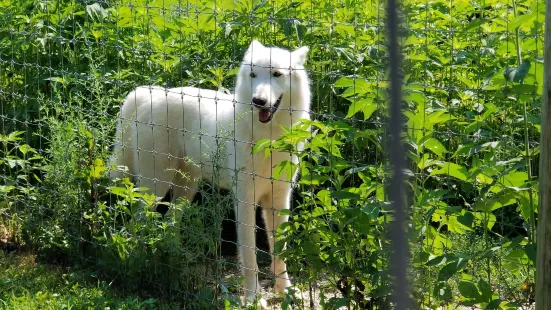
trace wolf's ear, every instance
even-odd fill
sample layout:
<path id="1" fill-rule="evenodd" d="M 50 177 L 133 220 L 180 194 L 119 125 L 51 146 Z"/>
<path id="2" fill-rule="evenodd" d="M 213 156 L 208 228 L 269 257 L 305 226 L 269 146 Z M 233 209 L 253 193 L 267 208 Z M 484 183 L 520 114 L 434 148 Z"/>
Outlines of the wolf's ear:
<path id="1" fill-rule="evenodd" d="M 304 46 L 292 52 L 292 58 L 294 63 L 301 66 L 305 64 L 309 50 L 310 49 L 306 46 Z"/>
<path id="2" fill-rule="evenodd" d="M 257 40 L 253 40 L 250 45 L 248 49 L 248 53 L 253 52 L 253 50 L 257 50 L 256 51 L 260 50 L 265 47 Z"/>

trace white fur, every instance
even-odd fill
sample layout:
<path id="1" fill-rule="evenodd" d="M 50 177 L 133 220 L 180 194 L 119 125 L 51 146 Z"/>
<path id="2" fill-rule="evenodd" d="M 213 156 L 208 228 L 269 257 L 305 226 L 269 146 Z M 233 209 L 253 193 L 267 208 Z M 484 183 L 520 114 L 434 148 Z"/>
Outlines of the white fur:
<path id="1" fill-rule="evenodd" d="M 255 237 L 255 204 L 262 205 L 272 253 L 274 248 L 274 234 L 280 224 L 288 220 L 288 216 L 278 216 L 278 210 L 289 209 L 292 187 L 284 174 L 272 182 L 273 166 L 283 160 L 291 160 L 296 163 L 298 158 L 287 153 L 275 152 L 266 158 L 263 151 L 252 155 L 252 146 L 261 139 L 277 139 L 283 132 L 282 127 L 288 127 L 301 118 L 309 118 L 310 100 L 310 90 L 309 79 L 304 69 L 308 48 L 303 47 L 292 52 L 284 49 L 264 46 L 257 41 L 253 41 L 246 53 L 238 73 L 235 95 L 190 87 L 167 89 L 150 86 L 139 87 L 129 94 L 121 108 L 121 121 L 118 125 L 112 164 L 128 167 L 128 171 L 141 186 L 149 188 L 156 196 L 163 197 L 172 185 L 175 197 L 183 196 L 191 200 L 197 189 L 197 178 L 216 182 L 220 187 L 232 189 L 237 199 L 236 214 L 238 225 L 238 245 L 244 280 L 245 297 L 252 300 L 260 289 L 258 284 Z M 283 95 L 279 108 L 269 123 L 260 123 L 258 109 L 251 104 L 253 96 L 266 99 L 266 106 L 273 106 L 281 95 Z M 291 285 L 287 275 L 285 263 L 277 257 L 273 257 L 272 270 L 277 276 L 275 287 L 276 292 L 281 292 Z M 220 161 L 219 180 L 212 180 L 213 167 L 211 155 L 223 149 L 217 146 L 224 146 L 223 152 L 224 156 Z M 110 173 L 113 178 L 122 177 L 123 173 L 117 170 Z M 274 71 L 279 71 L 282 75 L 274 78 Z M 257 76 L 251 77 L 251 71 Z"/>

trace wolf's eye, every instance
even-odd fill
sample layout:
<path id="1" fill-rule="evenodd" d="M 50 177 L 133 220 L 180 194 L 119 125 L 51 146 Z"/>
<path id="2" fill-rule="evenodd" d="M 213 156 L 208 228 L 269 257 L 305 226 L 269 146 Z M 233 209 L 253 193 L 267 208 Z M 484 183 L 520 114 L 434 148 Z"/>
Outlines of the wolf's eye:
<path id="1" fill-rule="evenodd" d="M 279 77 L 283 74 L 281 72 L 277 71 L 276 70 L 273 74 L 274 77 Z"/>
<path id="2" fill-rule="evenodd" d="M 250 72 L 250 76 L 251 78 L 255 78 L 256 76 L 257 75 L 253 72 Z"/>

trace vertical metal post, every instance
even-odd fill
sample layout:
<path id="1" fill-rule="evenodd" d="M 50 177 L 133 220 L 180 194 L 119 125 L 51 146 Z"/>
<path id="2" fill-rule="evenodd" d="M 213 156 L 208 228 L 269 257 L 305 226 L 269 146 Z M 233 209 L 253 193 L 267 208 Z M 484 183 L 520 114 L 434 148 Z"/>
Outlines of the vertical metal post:
<path id="1" fill-rule="evenodd" d="M 545 16 L 544 51 L 544 79 L 542 95 L 540 148 L 539 181 L 540 190 L 538 215 L 537 234 L 536 285 L 536 310 L 546 310 L 551 308 L 551 225 L 548 224 L 551 219 L 551 132 L 550 128 L 551 120 L 551 30 L 551 0 L 547 0 L 546 3 L 547 10 Z"/>
<path id="2" fill-rule="evenodd" d="M 390 62 L 390 120 L 389 127 L 390 137 L 389 141 L 390 159 L 392 170 L 389 193 L 393 200 L 392 204 L 395 218 L 390 225 L 390 234 L 392 247 L 391 260 L 391 274 L 393 283 L 392 288 L 393 288 L 392 301 L 395 305 L 396 309 L 410 309 L 409 296 L 409 287 L 407 277 L 407 270 L 409 251 L 405 228 L 406 221 L 404 176 L 403 172 L 405 167 L 405 153 L 404 146 L 401 140 L 403 124 L 401 110 L 401 79 L 400 75 L 401 54 L 398 43 L 399 35 L 398 26 L 399 28 L 398 5 L 397 0 L 387 0 L 387 21 L 389 40 L 388 38 Z"/>

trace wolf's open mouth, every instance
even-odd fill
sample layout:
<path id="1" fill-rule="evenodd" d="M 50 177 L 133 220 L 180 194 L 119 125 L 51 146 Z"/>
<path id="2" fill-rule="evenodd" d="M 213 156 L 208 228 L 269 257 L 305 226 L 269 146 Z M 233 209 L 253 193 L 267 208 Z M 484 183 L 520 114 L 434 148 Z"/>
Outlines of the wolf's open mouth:
<path id="1" fill-rule="evenodd" d="M 283 94 L 282 94 L 271 108 L 264 108 L 258 107 L 259 109 L 258 115 L 260 123 L 266 123 L 271 121 L 275 112 L 277 111 L 281 102 Z"/>

